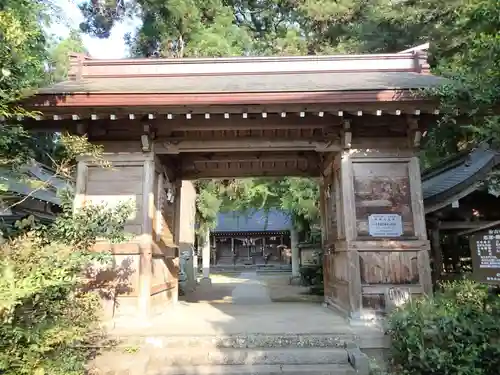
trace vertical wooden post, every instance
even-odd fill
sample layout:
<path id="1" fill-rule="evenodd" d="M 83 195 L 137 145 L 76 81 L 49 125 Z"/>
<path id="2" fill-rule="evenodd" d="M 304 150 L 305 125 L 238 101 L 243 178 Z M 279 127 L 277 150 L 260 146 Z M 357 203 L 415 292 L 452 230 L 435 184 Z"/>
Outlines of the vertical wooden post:
<path id="1" fill-rule="evenodd" d="M 433 284 L 439 282 L 442 274 L 443 264 L 443 258 L 440 240 L 440 235 L 439 222 L 437 221 L 434 228 L 431 229 L 431 242 L 433 263 L 434 267 L 433 278 Z"/>
<path id="2" fill-rule="evenodd" d="M 180 246 L 181 219 L 182 197 L 182 180 L 178 180 L 174 182 L 175 195 L 174 208 L 175 206 L 174 223 L 174 241 L 177 246 Z"/>
<path id="3" fill-rule="evenodd" d="M 152 244 L 153 240 L 152 235 L 152 226 L 154 214 L 154 174 L 155 168 L 154 163 L 154 159 L 151 157 L 144 161 L 143 172 L 143 207 L 142 230 L 140 247 L 141 251 L 140 258 L 139 285 L 139 313 L 146 319 L 149 317 L 151 308 L 152 267 L 153 260 L 152 257 Z"/>
<path id="4" fill-rule="evenodd" d="M 423 200 L 421 178 L 420 165 L 418 157 L 413 156 L 409 163 L 409 177 L 414 226 L 415 235 L 419 241 L 425 241 L 428 245 L 418 252 L 417 259 L 418 260 L 419 282 L 421 284 L 424 294 L 432 294 L 433 290 L 432 285 L 432 278 L 429 253 L 430 249 L 429 241 L 427 241 L 427 233 L 425 221 L 425 212 Z"/>
<path id="5" fill-rule="evenodd" d="M 338 197 L 340 198 L 338 213 L 339 222 L 338 227 L 343 228 L 341 233 L 344 243 L 339 248 L 339 252 L 335 258 L 337 262 L 343 263 L 346 268 L 347 274 L 345 275 L 348 281 L 347 288 L 344 292 L 346 300 L 342 302 L 342 307 L 348 306 L 351 318 L 358 318 L 361 316 L 362 296 L 360 269 L 360 262 L 358 250 L 350 244 L 357 238 L 356 223 L 356 210 L 354 198 L 354 188 L 352 159 L 349 151 L 343 151 L 338 157 L 337 163 L 340 167 L 336 172 L 339 174 L 340 180 Z"/>
<path id="6" fill-rule="evenodd" d="M 321 232 L 322 248 L 326 247 L 327 241 L 327 216 L 326 218 L 327 209 L 326 204 L 327 206 L 326 194 L 325 189 L 327 188 L 325 183 L 325 179 L 321 177 L 319 186 L 320 190 L 320 203 L 319 201 L 320 209 L 320 214 Z"/>
<path id="7" fill-rule="evenodd" d="M 339 155 L 340 159 L 340 171 L 341 191 L 342 207 L 343 211 L 341 214 L 343 219 L 344 237 L 347 241 L 353 241 L 356 237 L 356 221 L 355 214 L 356 210 L 354 200 L 354 188 L 353 181 L 352 160 L 348 152 L 344 152 Z"/>
<path id="8" fill-rule="evenodd" d="M 77 176 L 76 181 L 75 196 L 74 200 L 73 209 L 76 210 L 83 206 L 85 198 L 88 167 L 86 161 L 80 160 L 77 165 Z"/>

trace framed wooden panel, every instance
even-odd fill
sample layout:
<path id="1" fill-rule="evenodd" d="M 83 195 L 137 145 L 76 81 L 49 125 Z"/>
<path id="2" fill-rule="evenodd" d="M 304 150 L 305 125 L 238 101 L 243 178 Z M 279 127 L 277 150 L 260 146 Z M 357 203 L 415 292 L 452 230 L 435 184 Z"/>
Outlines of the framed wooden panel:
<path id="1" fill-rule="evenodd" d="M 356 229 L 357 239 L 415 239 L 415 231 L 409 173 L 409 165 L 408 161 L 394 162 L 373 162 L 355 161 L 352 165 L 354 192 Z"/>
<path id="2" fill-rule="evenodd" d="M 360 275 L 362 284 L 419 284 L 418 253 L 411 251 L 376 252 L 359 252 L 360 262 Z"/>

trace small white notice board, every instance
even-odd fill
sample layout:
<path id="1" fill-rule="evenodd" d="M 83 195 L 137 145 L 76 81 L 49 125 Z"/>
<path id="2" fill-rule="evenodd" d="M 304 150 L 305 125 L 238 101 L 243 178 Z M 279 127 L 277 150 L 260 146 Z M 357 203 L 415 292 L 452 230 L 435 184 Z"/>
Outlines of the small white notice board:
<path id="1" fill-rule="evenodd" d="M 368 216 L 369 235 L 375 237 L 399 237 L 403 235 L 403 228 L 402 219 L 401 215 L 395 214 L 372 214 Z"/>

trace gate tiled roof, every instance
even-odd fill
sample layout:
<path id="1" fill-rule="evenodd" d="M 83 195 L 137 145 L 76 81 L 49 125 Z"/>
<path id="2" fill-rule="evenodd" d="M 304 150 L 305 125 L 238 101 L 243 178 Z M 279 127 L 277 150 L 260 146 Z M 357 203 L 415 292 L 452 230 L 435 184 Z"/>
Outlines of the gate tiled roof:
<path id="1" fill-rule="evenodd" d="M 39 94 L 103 93 L 163 93 L 167 94 L 212 93 L 241 93 L 264 92 L 293 92 L 336 91 L 395 90 L 427 88 L 437 86 L 443 82 L 443 78 L 435 76 L 410 72 L 310 72 L 308 73 L 294 73 L 250 74 L 228 75 L 165 77 L 131 77 L 109 78 L 90 77 L 77 81 L 65 81 L 40 90 Z"/>

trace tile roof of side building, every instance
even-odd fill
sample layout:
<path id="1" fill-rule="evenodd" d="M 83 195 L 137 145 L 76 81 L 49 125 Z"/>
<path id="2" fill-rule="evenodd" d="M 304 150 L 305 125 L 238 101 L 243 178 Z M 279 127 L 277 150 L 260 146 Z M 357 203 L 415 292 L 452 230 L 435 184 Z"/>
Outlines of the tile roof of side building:
<path id="1" fill-rule="evenodd" d="M 457 200 L 475 190 L 477 183 L 482 181 L 486 178 L 490 171 L 500 163 L 500 153 L 485 146 L 466 151 L 450 159 L 445 160 L 441 163 L 433 168 L 423 172 L 422 177 L 422 184 L 424 203 L 427 214 L 441 208 L 441 205 L 451 199 Z"/>
<path id="2" fill-rule="evenodd" d="M 61 189 L 72 188 L 71 181 L 57 177 L 53 171 L 38 162 L 32 162 L 24 166 L 22 170 L 26 175 L 26 181 L 20 178 L 11 174 L 8 169 L 0 168 L 0 183 L 4 185 L 8 192 L 14 193 L 16 195 L 30 197 L 41 201 L 48 202 L 57 205 L 61 205 L 61 200 L 58 193 Z"/>

